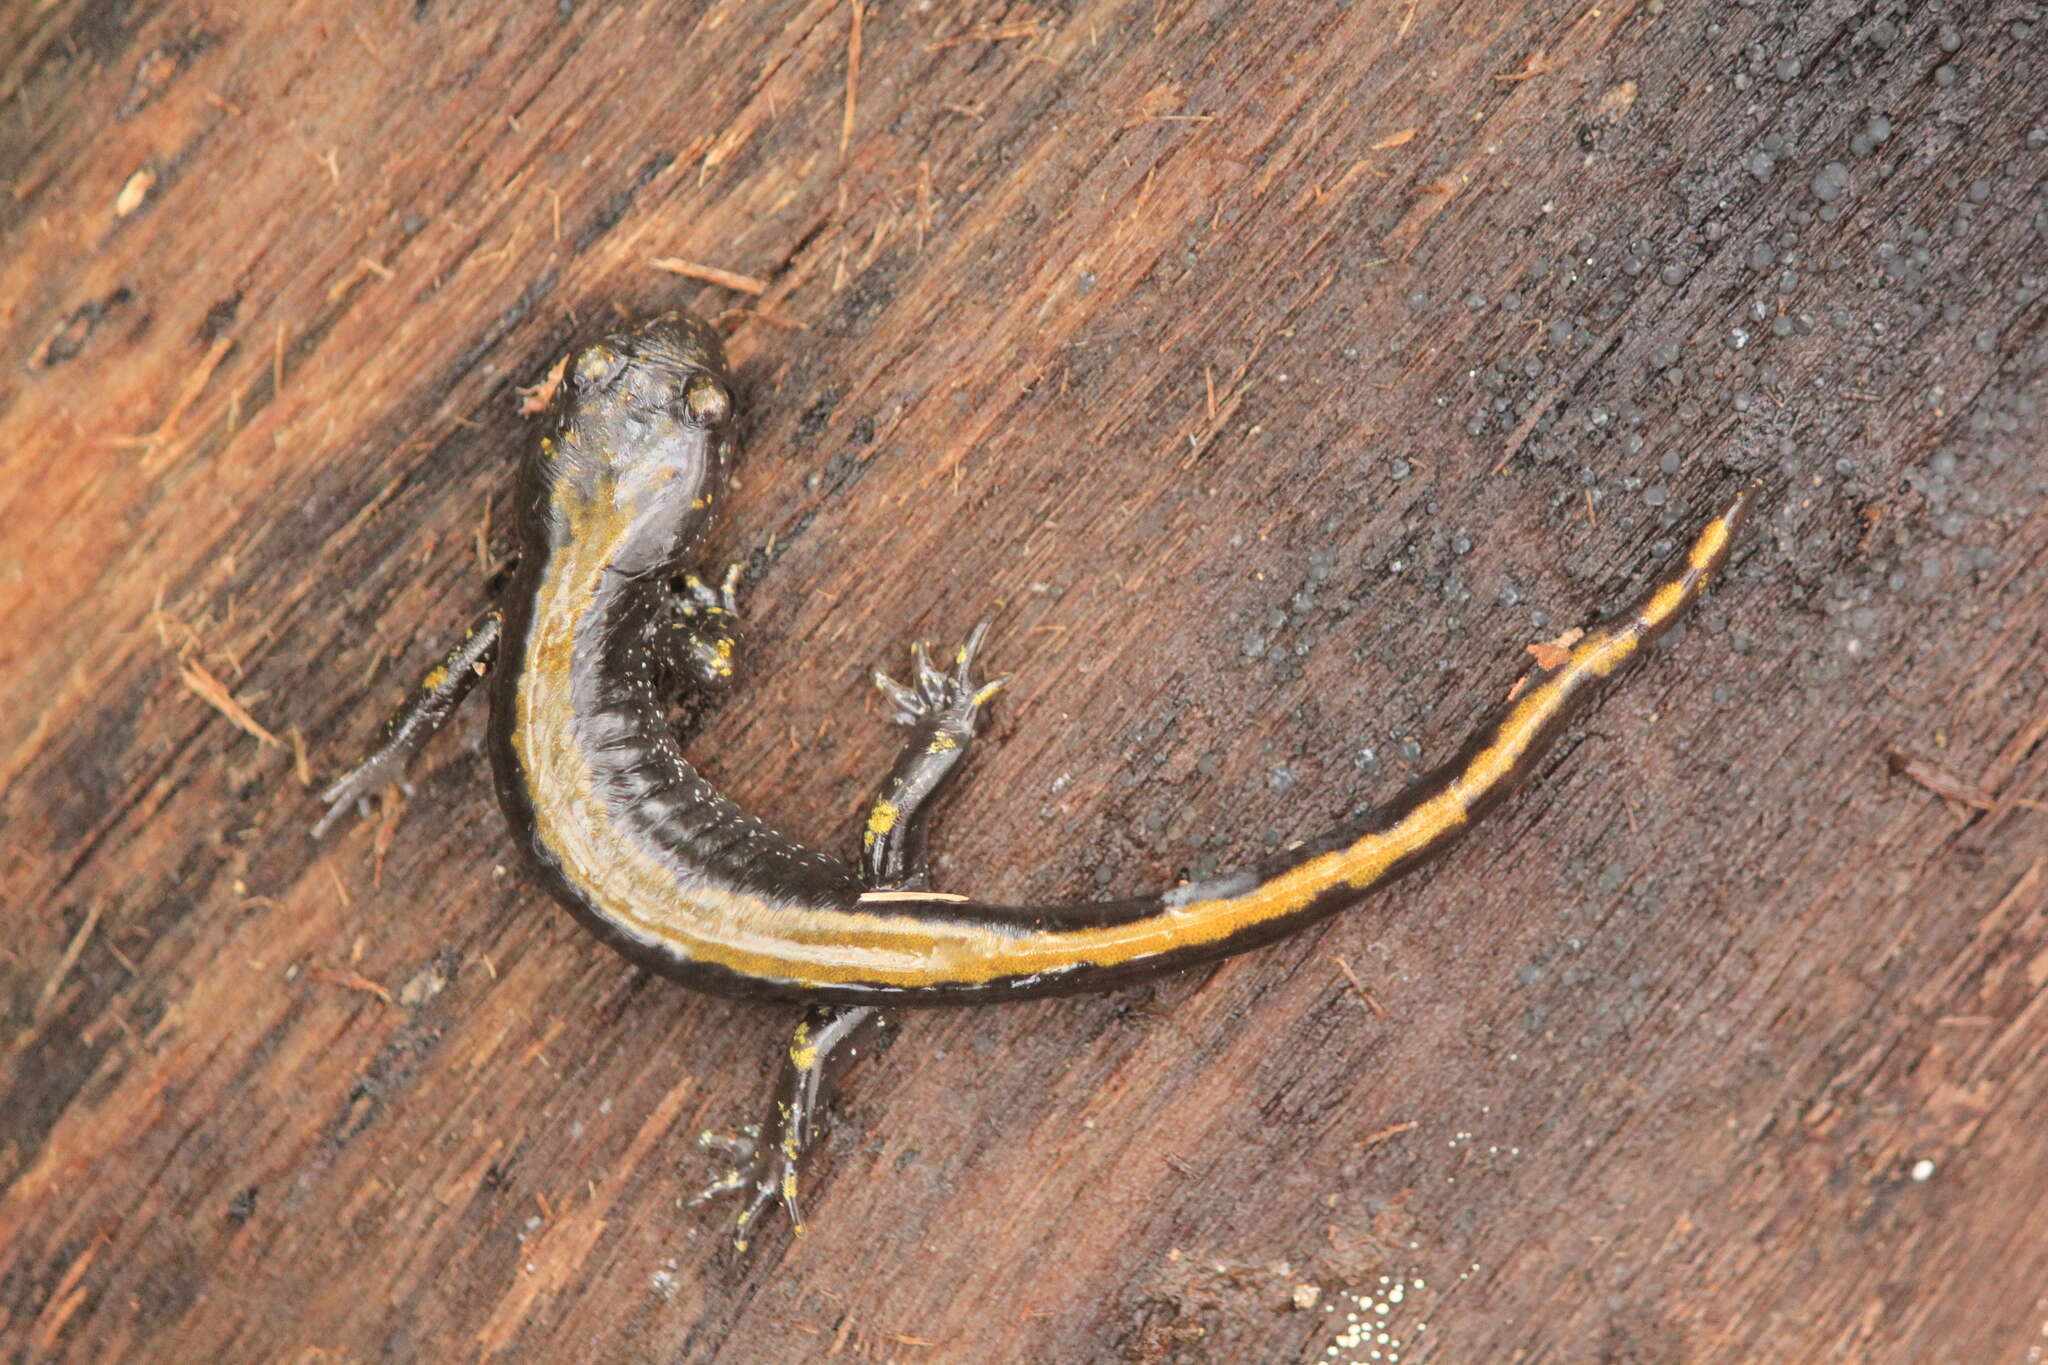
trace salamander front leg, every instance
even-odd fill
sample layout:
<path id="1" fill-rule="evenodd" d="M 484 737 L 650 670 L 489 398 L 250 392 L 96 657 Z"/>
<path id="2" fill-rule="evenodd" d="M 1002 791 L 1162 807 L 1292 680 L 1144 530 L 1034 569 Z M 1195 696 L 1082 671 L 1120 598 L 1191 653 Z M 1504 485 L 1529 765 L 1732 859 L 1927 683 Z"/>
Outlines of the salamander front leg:
<path id="1" fill-rule="evenodd" d="M 937 797 L 956 774 L 974 736 L 980 708 L 1005 685 L 1006 680 L 977 685 L 972 678 L 972 663 L 989 627 L 984 620 L 955 654 L 953 668 L 945 673 L 933 668 L 923 645 L 913 647 L 913 683 L 907 687 L 877 673 L 876 682 L 893 703 L 898 721 L 912 733 L 871 806 L 862 840 L 863 881 L 875 890 L 924 890 L 929 884 L 926 830 Z M 791 1041 L 768 1119 L 758 1137 L 736 1141 L 705 1133 L 700 1142 L 732 1151 L 737 1167 L 695 1198 L 693 1204 L 736 1189 L 744 1200 L 736 1234 L 736 1246 L 744 1251 L 760 1218 L 779 1198 L 799 1235 L 804 1231 L 797 1197 L 802 1162 L 819 1129 L 822 1110 L 847 1064 L 894 1029 L 892 1021 L 877 1006 L 809 1006 Z"/>
<path id="2" fill-rule="evenodd" d="M 733 681 L 740 625 L 736 592 L 745 565 L 734 563 L 716 589 L 694 575 L 686 576 L 647 627 L 649 650 L 672 685 L 689 685 L 697 692 L 724 688 Z"/>
<path id="3" fill-rule="evenodd" d="M 372 754 L 320 794 L 328 809 L 312 829 L 313 838 L 321 837 L 348 812 L 367 814 L 370 799 L 394 784 L 410 795 L 412 791 L 404 773 L 411 759 L 430 738 L 441 729 L 494 661 L 502 625 L 501 613 L 493 606 L 479 615 L 462 640 L 424 676 L 414 693 L 392 714 L 385 727 L 383 740 Z"/>

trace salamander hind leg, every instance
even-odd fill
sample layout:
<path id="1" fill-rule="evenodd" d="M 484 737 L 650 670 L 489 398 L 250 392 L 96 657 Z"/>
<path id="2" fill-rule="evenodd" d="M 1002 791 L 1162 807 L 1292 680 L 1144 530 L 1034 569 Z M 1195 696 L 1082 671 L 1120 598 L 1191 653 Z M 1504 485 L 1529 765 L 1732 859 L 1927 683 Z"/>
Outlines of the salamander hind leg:
<path id="1" fill-rule="evenodd" d="M 735 1249 L 745 1252 L 763 1216 L 779 1202 L 786 1209 L 797 1236 L 805 1231 L 798 1194 L 800 1168 L 818 1133 L 822 1111 L 841 1072 L 866 1048 L 893 1026 L 880 1009 L 873 1006 L 840 1007 L 819 1005 L 809 1007 L 793 1034 L 780 1073 L 769 1118 L 763 1128 L 737 1140 L 710 1133 L 699 1135 L 700 1146 L 730 1152 L 736 1165 L 689 1201 L 693 1206 L 733 1191 L 738 1193 L 742 1203 L 735 1230 Z"/>
<path id="2" fill-rule="evenodd" d="M 503 618 L 494 606 L 481 613 L 461 640 L 424 676 L 413 693 L 389 718 L 379 747 L 320 794 L 328 808 L 312 829 L 312 837 L 319 838 L 351 811 L 366 815 L 370 800 L 394 784 L 409 795 L 411 790 L 405 774 L 410 760 L 443 726 L 495 660 Z"/>

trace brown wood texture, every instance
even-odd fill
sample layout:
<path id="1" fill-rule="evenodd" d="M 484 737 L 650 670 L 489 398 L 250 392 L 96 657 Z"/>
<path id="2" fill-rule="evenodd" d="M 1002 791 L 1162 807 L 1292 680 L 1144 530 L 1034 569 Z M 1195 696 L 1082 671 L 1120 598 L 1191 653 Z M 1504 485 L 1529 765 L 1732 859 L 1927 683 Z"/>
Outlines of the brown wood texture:
<path id="1" fill-rule="evenodd" d="M 0 1355 L 8 1361 L 2014 1361 L 2048 1351 L 2048 461 L 2043 454 L 2048 127 L 2038 4 L 1212 3 L 274 3 L 17 0 L 0 21 Z M 754 1119 L 791 1012 L 694 995 L 628 968 L 532 889 L 499 826 L 474 706 L 425 755 L 405 814 L 312 844 L 310 776 L 340 770 L 483 598 L 486 561 L 505 552 L 518 387 L 608 320 L 679 304 L 726 315 L 748 415 L 744 482 L 716 551 L 751 562 L 749 678 L 692 746 L 716 781 L 785 828 L 841 850 L 895 743 L 864 681 L 916 635 L 949 640 L 1000 602 L 990 664 L 1020 678 L 936 834 L 939 885 L 1017 898 L 1131 892 L 1242 861 L 1396 789 L 1509 687 L 1525 646 L 1622 599 L 1747 471 L 1773 483 L 1760 529 L 1690 629 L 1602 706 L 1545 774 L 1443 864 L 1352 914 L 1215 969 L 1094 998 L 907 1016 L 898 1042 L 852 1074 L 809 1192 L 810 1231 L 727 1257 L 728 1212 L 680 1205 L 713 1171 L 694 1135 Z"/>

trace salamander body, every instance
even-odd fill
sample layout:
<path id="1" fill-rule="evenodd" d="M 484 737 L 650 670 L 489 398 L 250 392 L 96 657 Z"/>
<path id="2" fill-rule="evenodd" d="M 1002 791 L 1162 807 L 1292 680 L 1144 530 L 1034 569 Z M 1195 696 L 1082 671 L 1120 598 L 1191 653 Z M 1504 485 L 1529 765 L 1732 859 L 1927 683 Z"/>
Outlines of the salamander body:
<path id="1" fill-rule="evenodd" d="M 501 596 L 394 720 L 385 746 L 330 791 L 328 821 L 401 775 L 406 761 L 481 676 L 489 675 L 491 752 L 499 803 L 550 891 L 593 933 L 637 963 L 696 989 L 812 1005 L 793 1055 L 798 1101 L 821 1092 L 819 1038 L 854 1037 L 870 1006 L 962 1004 L 1101 989 L 1258 947 L 1352 904 L 1447 849 L 1535 768 L 1559 732 L 1691 607 L 1727 558 L 1756 495 L 1745 488 L 1631 605 L 1550 658 L 1449 760 L 1363 819 L 1300 842 L 1244 871 L 1139 897 L 1073 905 L 1011 905 L 928 889 L 922 849 L 930 802 L 965 758 L 981 708 L 997 688 L 972 676 L 980 629 L 943 669 L 919 656 L 911 686 L 880 680 L 912 738 L 869 810 L 857 868 L 775 832 L 712 788 L 684 756 L 668 717 L 677 690 L 722 688 L 733 676 L 736 574 L 717 590 L 693 576 L 735 460 L 733 397 L 718 336 L 698 319 L 672 313 L 584 348 L 570 360 L 541 435 L 519 470 L 519 564 Z M 794 1205 L 794 1153 L 777 1168 L 755 1161 L 756 1200 L 742 1228 L 774 1194 Z"/>

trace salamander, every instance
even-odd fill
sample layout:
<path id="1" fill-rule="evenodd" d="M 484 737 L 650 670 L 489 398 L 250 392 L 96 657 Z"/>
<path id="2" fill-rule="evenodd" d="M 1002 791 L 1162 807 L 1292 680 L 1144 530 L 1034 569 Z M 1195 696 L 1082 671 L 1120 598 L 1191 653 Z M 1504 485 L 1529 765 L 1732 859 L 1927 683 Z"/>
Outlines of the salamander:
<path id="1" fill-rule="evenodd" d="M 924 847 L 933 802 L 959 771 L 999 681 L 978 680 L 986 621 L 938 665 L 916 646 L 909 683 L 875 677 L 909 739 L 866 812 L 857 864 L 808 847 L 759 821 L 712 787 L 685 757 L 669 715 L 678 695 L 709 696 L 732 684 L 739 636 L 738 566 L 715 587 L 696 573 L 737 457 L 733 391 L 718 334 L 697 318 L 672 312 L 592 343 L 573 355 L 517 478 L 518 558 L 503 591 L 390 720 L 380 748 L 328 789 L 316 836 L 404 776 L 408 761 L 482 679 L 489 678 L 489 752 L 503 815 L 542 883 L 590 932 L 635 963 L 696 990 L 803 1005 L 762 1142 L 737 1145 L 734 1169 L 705 1192 L 741 1191 L 738 1244 L 778 1201 L 800 1233 L 797 1173 L 837 1070 L 879 1031 L 887 1006 L 976 1004 L 1105 989 L 1256 948 L 1349 906 L 1444 851 L 1535 768 L 1559 732 L 1692 605 L 1727 559 L 1758 491 L 1746 486 L 1630 606 L 1552 654 L 1449 760 L 1364 817 L 1293 844 L 1247 869 L 1140 896 L 1078 904 L 1010 904 L 931 889 Z"/>

